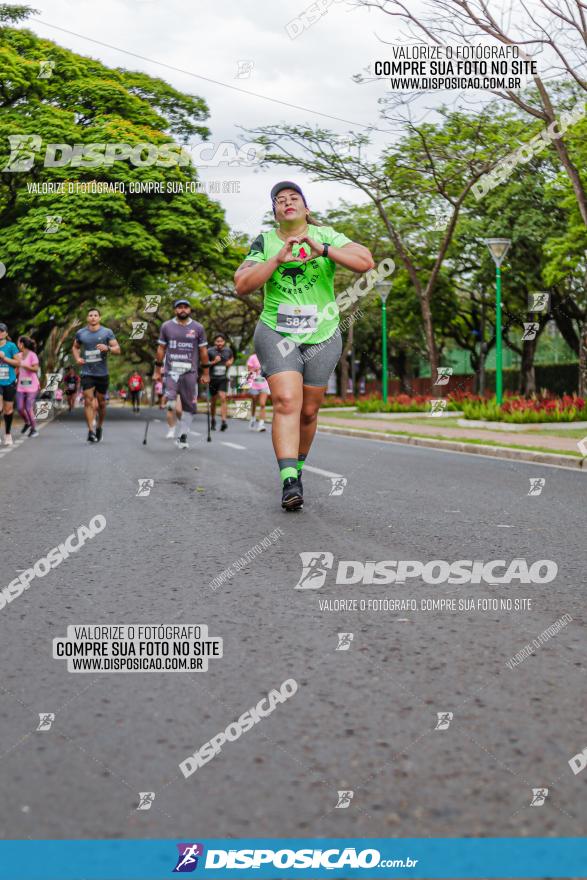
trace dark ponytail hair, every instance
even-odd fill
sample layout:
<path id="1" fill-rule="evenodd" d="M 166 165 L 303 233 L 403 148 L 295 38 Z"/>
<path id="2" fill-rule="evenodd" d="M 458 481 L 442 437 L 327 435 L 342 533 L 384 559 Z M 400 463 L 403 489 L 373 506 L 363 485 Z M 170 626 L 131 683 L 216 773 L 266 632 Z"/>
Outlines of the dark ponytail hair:
<path id="1" fill-rule="evenodd" d="M 36 342 L 30 337 L 22 335 L 18 338 L 18 342 L 22 343 L 29 351 L 36 352 Z"/>

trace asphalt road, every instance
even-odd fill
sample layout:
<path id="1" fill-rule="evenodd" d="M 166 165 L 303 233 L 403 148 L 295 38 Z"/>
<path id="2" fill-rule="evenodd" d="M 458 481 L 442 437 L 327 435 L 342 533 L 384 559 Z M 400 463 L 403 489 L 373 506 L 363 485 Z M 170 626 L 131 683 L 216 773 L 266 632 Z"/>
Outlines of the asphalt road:
<path id="1" fill-rule="evenodd" d="M 142 446 L 145 415 L 111 409 L 102 444 L 87 444 L 80 411 L 45 426 L 37 440 L 27 440 L 0 457 L 2 500 L 2 588 L 98 513 L 107 519 L 104 530 L 0 610 L 1 681 L 0 686 L 0 823 L 3 838 L 199 838 L 231 836 L 416 837 L 586 835 L 587 771 L 574 775 L 567 762 L 587 746 L 584 618 L 585 508 L 587 477 L 573 471 L 343 437 L 318 435 L 304 478 L 306 508 L 297 514 L 282 513 L 270 435 L 250 432 L 246 422 L 231 420 L 228 431 L 206 442 L 204 416 L 196 417 L 190 450 L 180 452 L 165 438 L 163 415 L 153 409 L 148 445 Z M 207 623 L 210 635 L 224 638 L 224 653 L 201 672 L 69 673 L 64 660 L 52 659 L 52 638 L 65 635 L 68 624 Z M 559 572 L 552 584 L 428 585 L 416 578 L 403 585 L 335 585 L 337 561 L 500 559 L 555 560 Z M 335 611 L 319 607 L 328 599 L 440 599 L 531 598 L 531 608 L 523 611 Z M 298 683 L 297 692 L 186 780 L 177 765 L 290 677 Z M 301 575 L 300 552 L 330 552 L 335 562 L 321 589 L 294 589 Z M 511 670 L 505 663 L 565 613 L 573 621 Z M 238 572 L 233 563 L 272 532 L 275 539 Z M 546 478 L 541 496 L 528 496 L 530 476 Z M 533 787 L 550 789 L 543 806 L 530 806 Z M 354 633 L 349 650 L 336 650 L 339 631 Z M 235 573 L 214 591 L 209 584 L 232 564 Z M 155 792 L 151 809 L 137 810 L 140 792 Z M 336 808 L 339 790 L 355 793 L 347 808 Z M 56 715 L 49 729 L 37 730 L 41 712 Z M 453 712 L 448 729 L 436 729 L 438 713 Z M 348 480 L 341 494 L 330 494 L 336 474 Z M 153 480 L 149 495 L 137 496 L 139 480 Z"/>

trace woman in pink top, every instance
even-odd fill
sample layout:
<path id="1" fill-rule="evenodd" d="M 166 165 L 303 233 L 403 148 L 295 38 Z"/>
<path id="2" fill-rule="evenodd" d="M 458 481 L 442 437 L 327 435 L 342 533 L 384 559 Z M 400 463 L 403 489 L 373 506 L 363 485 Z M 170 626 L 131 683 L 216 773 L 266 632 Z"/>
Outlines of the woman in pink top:
<path id="1" fill-rule="evenodd" d="M 39 433 L 36 429 L 34 410 L 34 405 L 40 386 L 38 375 L 39 371 L 39 361 L 35 351 L 36 347 L 34 340 L 26 336 L 21 336 L 18 340 L 18 348 L 21 353 L 20 359 L 16 399 L 17 410 L 25 422 L 21 433 L 29 432 L 29 437 L 36 437 Z"/>
<path id="2" fill-rule="evenodd" d="M 247 360 L 247 371 L 248 369 L 247 381 L 252 399 L 251 421 L 249 426 L 251 430 L 265 431 L 265 411 L 266 403 L 269 392 L 269 386 L 266 379 L 262 376 L 261 369 L 261 365 L 257 356 L 254 352 Z M 260 419 L 258 423 L 255 416 L 257 400 L 257 396 L 259 400 Z"/>

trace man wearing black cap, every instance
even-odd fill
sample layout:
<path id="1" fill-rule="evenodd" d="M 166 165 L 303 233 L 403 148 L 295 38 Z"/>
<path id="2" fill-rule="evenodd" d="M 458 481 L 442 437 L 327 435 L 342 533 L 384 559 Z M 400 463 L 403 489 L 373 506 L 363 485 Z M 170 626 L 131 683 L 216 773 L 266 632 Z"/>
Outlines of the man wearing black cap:
<path id="1" fill-rule="evenodd" d="M 330 377 L 340 357 L 342 342 L 339 326 L 339 309 L 334 294 L 334 275 L 337 265 L 361 274 L 373 268 L 374 263 L 369 250 L 331 227 L 319 225 L 312 219 L 304 193 L 294 181 L 281 181 L 271 189 L 271 198 L 277 228 L 256 237 L 245 260 L 234 275 L 237 295 L 246 295 L 264 287 L 264 305 L 254 336 L 255 351 L 270 387 L 273 407 L 272 438 L 282 481 L 282 508 L 287 511 L 303 507 L 302 468 L 316 432 L 318 411 Z"/>
<path id="2" fill-rule="evenodd" d="M 160 381 L 163 367 L 164 379 L 164 395 L 167 401 L 168 416 L 174 413 L 176 397 L 179 396 L 182 404 L 182 415 L 180 421 L 180 435 L 175 443 L 181 449 L 188 449 L 188 436 L 194 412 L 197 395 L 198 367 L 201 362 L 203 370 L 201 379 L 205 384 L 209 382 L 209 364 L 206 334 L 202 325 L 191 318 L 191 305 L 187 299 L 179 299 L 174 302 L 175 317 L 162 325 L 159 336 L 154 375 L 154 381 Z"/>

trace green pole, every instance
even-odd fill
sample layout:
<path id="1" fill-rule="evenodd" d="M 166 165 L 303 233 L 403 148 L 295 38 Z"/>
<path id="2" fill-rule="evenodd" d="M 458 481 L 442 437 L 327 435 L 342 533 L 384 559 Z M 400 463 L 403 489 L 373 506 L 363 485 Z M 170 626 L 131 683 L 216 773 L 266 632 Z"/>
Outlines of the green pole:
<path id="1" fill-rule="evenodd" d="M 501 407 L 503 396 L 502 356 L 502 313 L 501 290 L 501 274 L 500 267 L 496 265 L 496 402 Z"/>
<path id="2" fill-rule="evenodd" d="M 387 352 L 387 328 L 386 305 L 386 300 L 382 298 L 382 400 L 386 403 L 388 399 L 388 375 Z"/>

